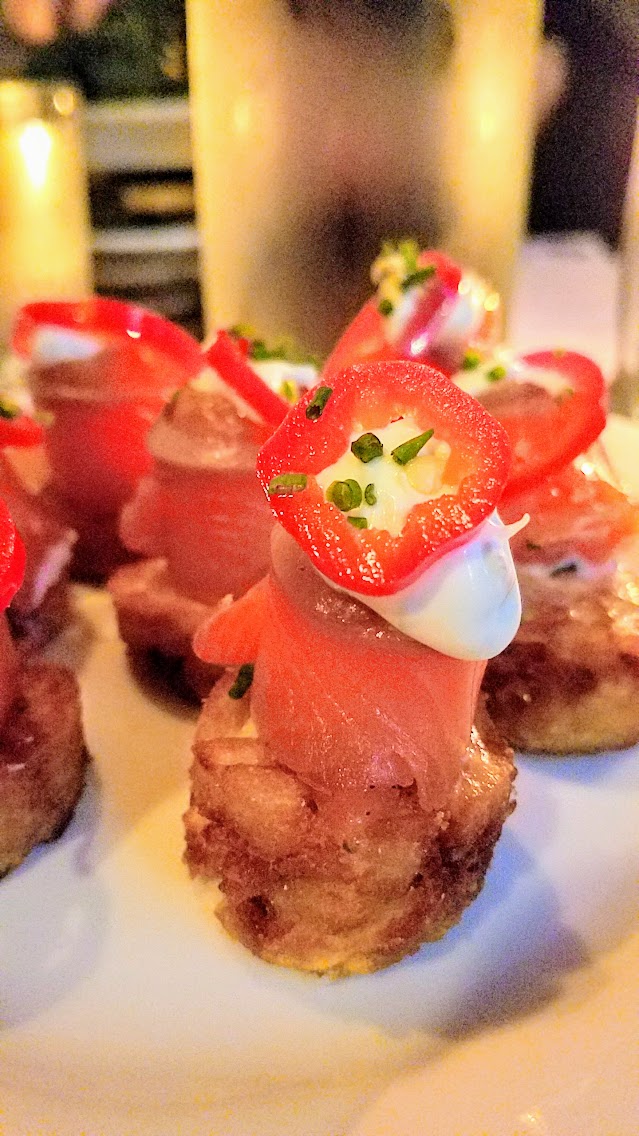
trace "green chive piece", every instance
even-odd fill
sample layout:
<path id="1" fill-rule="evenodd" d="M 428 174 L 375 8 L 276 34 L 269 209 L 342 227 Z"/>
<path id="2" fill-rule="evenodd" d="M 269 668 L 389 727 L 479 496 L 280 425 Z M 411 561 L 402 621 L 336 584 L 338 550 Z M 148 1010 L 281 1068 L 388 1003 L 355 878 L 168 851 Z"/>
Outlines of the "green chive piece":
<path id="1" fill-rule="evenodd" d="M 320 418 L 332 393 L 332 388 L 325 386 L 320 386 L 306 409 L 306 417 L 311 420 L 316 420 Z"/>
<path id="2" fill-rule="evenodd" d="M 354 508 L 359 507 L 362 502 L 362 491 L 360 486 L 356 480 L 352 479 L 341 481 L 335 481 L 330 484 L 326 492 L 327 499 L 343 512 L 347 512 Z"/>
<path id="3" fill-rule="evenodd" d="M 372 506 L 376 504 L 377 500 L 377 495 L 373 483 L 369 483 L 365 488 L 364 493 L 364 498 L 367 504 Z"/>
<path id="4" fill-rule="evenodd" d="M 462 370 L 472 370 L 477 368 L 481 362 L 481 356 L 479 352 L 470 348 L 464 356 L 462 363 Z"/>
<path id="5" fill-rule="evenodd" d="M 404 261 L 407 274 L 417 270 L 417 261 L 420 251 L 418 242 L 413 238 L 403 238 L 397 243 L 396 250 L 393 246 L 392 251 L 396 251 L 400 253 Z"/>
<path id="6" fill-rule="evenodd" d="M 578 564 L 574 561 L 559 565 L 550 572 L 550 576 L 554 578 L 557 577 L 577 573 L 578 569 Z"/>
<path id="7" fill-rule="evenodd" d="M 526 540 L 526 548 L 530 551 L 539 551 L 543 548 L 541 545 L 531 540 Z"/>
<path id="8" fill-rule="evenodd" d="M 502 365 L 497 365 L 486 373 L 485 377 L 488 382 L 496 382 L 505 378 L 507 374 L 507 369 Z"/>
<path id="9" fill-rule="evenodd" d="M 21 412 L 19 405 L 5 396 L 0 396 L 0 418 L 12 420 L 20 416 Z"/>
<path id="10" fill-rule="evenodd" d="M 434 434 L 434 430 L 432 428 L 422 434 L 404 442 L 391 451 L 391 456 L 395 462 L 401 465 L 405 465 L 417 456 L 422 448 Z"/>
<path id="11" fill-rule="evenodd" d="M 382 299 L 378 306 L 378 310 L 381 315 L 385 317 L 389 317 L 393 313 L 394 307 L 392 303 L 389 299 Z"/>
<path id="12" fill-rule="evenodd" d="M 379 438 L 372 433 L 369 432 L 362 435 L 351 443 L 351 451 L 362 463 L 367 463 L 383 455 L 383 445 Z"/>
<path id="13" fill-rule="evenodd" d="M 280 392 L 283 398 L 287 401 L 294 404 L 297 400 L 297 394 L 294 383 L 286 379 L 282 384 Z"/>
<path id="14" fill-rule="evenodd" d="M 290 495 L 305 489 L 307 485 L 307 475 L 294 473 L 283 473 L 274 477 L 269 484 L 267 490 L 269 496 L 278 495 Z"/>
<path id="15" fill-rule="evenodd" d="M 404 293 L 414 286 L 420 285 L 435 275 L 436 270 L 434 265 L 429 265 L 415 270 L 405 277 L 401 284 L 401 289 Z"/>
<path id="16" fill-rule="evenodd" d="M 350 516 L 346 518 L 349 524 L 358 529 L 368 529 L 368 522 L 367 518 L 359 516 Z"/>
<path id="17" fill-rule="evenodd" d="M 228 692 L 229 697 L 235 700 L 241 699 L 251 687 L 254 676 L 254 665 L 249 663 L 240 665 L 235 681 Z"/>

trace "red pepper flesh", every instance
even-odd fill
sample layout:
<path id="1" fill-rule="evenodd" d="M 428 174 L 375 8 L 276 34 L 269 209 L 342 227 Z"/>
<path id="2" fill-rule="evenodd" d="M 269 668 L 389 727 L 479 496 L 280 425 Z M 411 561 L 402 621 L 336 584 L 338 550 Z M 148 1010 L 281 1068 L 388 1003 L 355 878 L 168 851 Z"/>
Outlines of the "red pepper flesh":
<path id="1" fill-rule="evenodd" d="M 540 385 L 538 398 L 529 399 L 530 383 L 534 383 L 534 375 L 526 376 L 518 399 L 516 384 L 508 384 L 506 397 L 501 401 L 497 384 L 494 401 L 491 394 L 486 399 L 486 405 L 507 431 L 513 451 L 513 465 L 504 494 L 507 498 L 530 489 L 565 467 L 594 442 L 604 428 L 606 421 L 605 401 L 606 389 L 601 369 L 590 359 L 574 351 L 546 350 L 525 355 L 521 358 L 527 366 L 553 372 L 566 379 L 565 395 L 553 397 Z"/>
<path id="2" fill-rule="evenodd" d="M 0 449 L 7 446 L 16 447 L 27 447 L 42 443 L 44 438 L 44 430 L 40 424 L 25 414 L 21 413 L 13 417 L 5 417 L 0 414 Z"/>
<path id="3" fill-rule="evenodd" d="M 226 331 L 218 331 L 216 339 L 204 352 L 204 356 L 209 365 L 215 369 L 223 380 L 268 424 L 274 427 L 279 425 L 286 415 L 289 404 L 272 390 L 260 377 L 250 364 L 240 344 Z"/>
<path id="4" fill-rule="evenodd" d="M 428 564 L 464 541 L 495 509 L 508 476 L 511 451 L 505 431 L 478 403 L 439 372 L 423 364 L 397 361 L 354 365 L 332 380 L 332 393 L 319 419 L 309 419 L 305 412 L 317 388 L 306 393 L 258 454 L 257 472 L 266 493 L 273 478 L 288 473 L 307 475 L 305 488 L 286 494 L 272 494 L 269 498 L 273 512 L 328 579 L 362 595 L 389 595 L 410 584 Z M 355 529 L 337 506 L 327 501 L 315 477 L 349 450 L 353 434 L 379 430 L 400 417 L 410 415 L 422 431 L 434 429 L 436 438 L 449 444 L 460 473 L 458 491 L 433 498 L 411 508 L 399 537 L 377 528 Z M 363 467 L 363 479 L 373 480 L 373 464 Z"/>

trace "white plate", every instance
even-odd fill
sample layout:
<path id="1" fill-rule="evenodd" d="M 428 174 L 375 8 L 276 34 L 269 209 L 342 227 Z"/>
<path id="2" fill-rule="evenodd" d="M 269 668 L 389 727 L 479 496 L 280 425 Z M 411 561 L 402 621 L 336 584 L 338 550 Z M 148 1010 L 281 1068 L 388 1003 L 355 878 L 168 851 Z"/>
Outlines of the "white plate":
<path id="1" fill-rule="evenodd" d="M 639 1126 L 635 1086 L 635 1038 L 638 1015 L 639 937 L 635 937 L 638 854 L 639 761 L 636 751 L 584 759 L 520 760 L 517 810 L 507 825 L 484 889 L 457 929 L 410 960 L 377 975 L 332 982 L 270 968 L 227 939 L 211 914 L 214 897 L 190 881 L 180 859 L 193 715 L 155 699 L 131 677 L 103 594 L 80 594 L 81 621 L 64 647 L 77 661 L 83 687 L 87 734 L 95 765 L 75 821 L 58 843 L 40 850 L 0 885 L 0 1132 L 4 1136 L 325 1136 L 480 1136 L 636 1136 Z M 615 460 L 639 488 L 638 433 L 624 422 L 613 422 L 607 431 Z"/>

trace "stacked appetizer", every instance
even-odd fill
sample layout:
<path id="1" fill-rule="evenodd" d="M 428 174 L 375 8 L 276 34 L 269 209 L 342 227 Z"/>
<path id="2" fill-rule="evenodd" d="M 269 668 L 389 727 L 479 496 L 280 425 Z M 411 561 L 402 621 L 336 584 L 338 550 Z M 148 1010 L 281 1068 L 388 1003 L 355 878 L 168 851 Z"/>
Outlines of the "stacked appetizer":
<path id="1" fill-rule="evenodd" d="M 52 839 L 62 831 L 70 819 L 83 786 L 86 757 L 81 721 L 79 695 L 75 678 L 65 668 L 36 661 L 25 664 L 14 645 L 5 614 L 0 619 L 0 876 L 18 865 L 36 844 Z M 0 603 L 3 613 L 17 592 L 24 577 L 25 561 L 24 547 L 4 502 L 0 499 Z"/>
<path id="2" fill-rule="evenodd" d="M 495 511 L 508 475 L 511 453 L 505 432 L 478 403 L 429 366 L 402 362 L 355 366 L 304 395 L 259 453 L 258 474 L 279 524 L 273 533 L 269 576 L 199 630 L 195 648 L 207 662 L 235 667 L 217 686 L 204 706 L 195 739 L 191 805 L 186 815 L 186 860 L 193 875 L 221 881 L 223 925 L 253 951 L 270 962 L 333 975 L 367 972 L 388 965 L 445 933 L 480 890 L 497 838 L 512 807 L 513 754 L 495 732 L 477 700 L 486 660 L 510 642 L 520 619 L 519 593 L 505 529 Z"/>
<path id="3" fill-rule="evenodd" d="M 154 465 L 122 512 L 120 534 L 126 549 L 144 558 L 118 569 L 109 581 L 123 641 L 136 650 L 151 650 L 182 662 L 182 678 L 195 693 L 207 693 L 220 671 L 202 664 L 194 655 L 190 645 L 196 629 L 219 604 L 241 596 L 266 573 L 273 518 L 254 471 L 258 451 L 299 393 L 300 385 L 316 378 L 314 368 L 291 366 L 254 343 L 220 332 L 206 354 L 207 371 L 175 393 L 148 434 L 147 446 Z"/>
<path id="4" fill-rule="evenodd" d="M 499 306 L 487 286 L 433 252 L 419 252 L 411 241 L 399 246 L 386 248 L 373 269 L 378 291 L 346 330 L 327 364 L 327 370 L 358 358 L 398 358 L 436 360 L 459 386 L 473 393 L 506 428 L 513 450 L 513 464 L 501 507 L 504 518 L 515 521 L 528 512 L 532 522 L 513 544 L 523 600 L 522 625 L 512 645 L 487 668 L 485 683 L 491 715 L 512 745 L 525 750 L 556 753 L 593 752 L 634 744 L 639 738 L 639 508 L 598 472 L 605 464 L 605 453 L 589 455 L 605 424 L 605 385 L 599 367 L 574 351 L 542 351 L 519 358 L 495 344 L 500 333 L 493 317 Z"/>
<path id="5" fill-rule="evenodd" d="M 26 566 L 23 584 L 13 599 L 7 613 L 13 636 L 26 649 L 39 648 L 60 631 L 69 619 L 69 566 L 76 537 L 75 533 L 57 521 L 46 495 L 39 487 L 43 432 L 41 425 L 22 412 L 18 404 L 3 395 L 0 399 L 0 495 L 8 507 L 26 549 Z"/>
<path id="6" fill-rule="evenodd" d="M 49 497 L 62 521 L 78 533 L 72 569 L 79 578 L 100 583 L 127 555 L 117 536 L 119 513 L 152 463 L 145 446 L 146 433 L 171 395 L 201 368 L 199 345 L 181 328 L 141 307 L 109 299 L 95 298 L 80 302 L 46 302 L 27 305 L 19 313 L 13 337 L 14 349 L 28 365 L 28 379 L 36 407 L 48 417 L 45 442 L 50 471 Z"/>

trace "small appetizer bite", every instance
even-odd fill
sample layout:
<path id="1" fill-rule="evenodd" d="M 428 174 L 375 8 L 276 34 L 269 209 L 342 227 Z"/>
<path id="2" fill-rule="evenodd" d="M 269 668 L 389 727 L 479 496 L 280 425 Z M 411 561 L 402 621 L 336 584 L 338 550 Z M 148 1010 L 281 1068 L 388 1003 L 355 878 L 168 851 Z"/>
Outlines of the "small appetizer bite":
<path id="1" fill-rule="evenodd" d="M 371 270 L 371 279 L 376 288 L 375 294 L 362 308 L 340 338 L 327 360 L 323 370 L 325 380 L 355 362 L 402 358 L 431 364 L 447 374 L 459 369 L 465 359 L 498 343 L 501 331 L 501 311 L 499 294 L 470 270 L 463 269 L 444 253 L 433 250 L 420 250 L 416 241 L 408 239 L 397 244 L 385 243 Z"/>
<path id="2" fill-rule="evenodd" d="M 0 618 L 0 876 L 18 865 L 36 844 L 53 839 L 62 831 L 71 817 L 83 785 L 86 757 L 81 721 L 79 695 L 74 677 L 62 667 L 36 662 L 26 665 L 17 652 L 4 613 Z M 0 500 L 0 605 L 3 612 L 15 595 L 23 579 L 25 560 L 24 548 L 4 501 Z"/>
<path id="3" fill-rule="evenodd" d="M 509 470 L 509 446 L 503 430 L 478 404 L 437 371 L 414 362 L 357 365 L 305 395 L 259 453 L 258 473 L 279 524 L 273 532 L 270 574 L 233 605 L 221 610 L 199 630 L 194 647 L 205 660 L 233 667 L 204 705 L 195 740 L 190 807 L 186 815 L 186 861 L 193 875 L 220 881 L 223 901 L 218 913 L 223 925 L 255 954 L 273 963 L 331 975 L 362 973 L 388 965 L 444 934 L 478 893 L 504 821 L 512 810 L 513 754 L 495 733 L 477 700 L 486 658 L 504 647 L 518 627 L 519 596 L 505 529 L 495 511 Z"/>
<path id="4" fill-rule="evenodd" d="M 7 614 L 12 632 L 21 645 L 28 649 L 40 647 L 61 630 L 69 618 L 69 564 L 76 537 L 74 532 L 58 522 L 45 493 L 39 490 L 43 431 L 39 424 L 21 411 L 18 405 L 3 395 L 0 399 L 0 495 L 7 505 L 26 549 L 26 569 L 23 583 L 8 609 Z"/>
<path id="5" fill-rule="evenodd" d="M 258 450 L 287 412 L 288 403 L 256 373 L 248 348 L 221 331 L 208 351 L 207 360 L 213 369 L 176 393 L 148 434 L 148 449 L 154 463 L 150 475 L 142 480 L 132 501 L 123 509 L 120 530 L 125 547 L 146 559 L 119 568 L 109 582 L 123 640 L 134 649 L 155 651 L 183 662 L 183 679 L 197 693 L 207 692 L 220 670 L 203 665 L 193 654 L 191 643 L 196 629 L 219 604 L 241 596 L 266 573 L 268 563 L 270 530 L 275 522 L 254 471 Z M 282 385 L 272 369 L 271 382 Z"/>
<path id="6" fill-rule="evenodd" d="M 503 502 L 504 516 L 516 516 L 523 507 L 532 517 L 528 530 L 517 537 L 513 545 L 522 592 L 523 614 L 520 631 L 501 658 L 490 661 L 484 685 L 491 713 L 511 743 L 522 750 L 551 753 L 591 753 L 628 747 L 639 741 L 639 507 L 598 475 L 592 462 L 584 458 L 563 468 L 536 486 Z"/>
<path id="7" fill-rule="evenodd" d="M 146 433 L 173 392 L 201 369 L 200 346 L 183 329 L 140 307 L 98 297 L 88 301 L 29 304 L 19 312 L 13 339 L 15 351 L 29 363 L 29 380 L 36 407 L 51 419 L 46 431 L 46 447 L 51 479 L 50 487 L 62 519 L 78 532 L 73 568 L 77 576 L 100 583 L 111 569 L 128 557 L 116 534 L 120 509 L 132 495 L 140 478 L 150 469 L 150 458 L 145 446 Z"/>
<path id="8" fill-rule="evenodd" d="M 639 509 L 598 475 L 586 452 L 605 427 L 605 384 L 600 370 L 592 360 L 572 351 L 540 351 L 519 357 L 495 344 L 500 328 L 493 315 L 500 308 L 490 290 L 444 257 L 445 271 L 436 253 L 417 252 L 411 241 L 385 250 L 372 271 L 379 290 L 346 331 L 326 364 L 325 377 L 336 363 L 367 357 L 437 359 L 457 385 L 473 394 L 504 427 L 512 444 L 513 462 L 502 504 L 503 517 L 514 521 L 529 512 L 532 524 L 512 544 L 522 591 L 523 615 L 521 627 L 512 644 L 487 666 L 485 684 L 491 716 L 511 744 L 523 750 L 554 753 L 595 752 L 631 745 L 639 740 L 639 612 L 636 598 L 639 585 Z M 424 281 L 414 274 L 427 260 L 433 267 Z"/>

